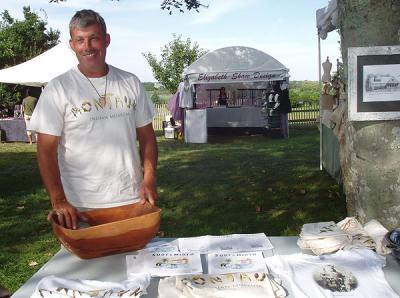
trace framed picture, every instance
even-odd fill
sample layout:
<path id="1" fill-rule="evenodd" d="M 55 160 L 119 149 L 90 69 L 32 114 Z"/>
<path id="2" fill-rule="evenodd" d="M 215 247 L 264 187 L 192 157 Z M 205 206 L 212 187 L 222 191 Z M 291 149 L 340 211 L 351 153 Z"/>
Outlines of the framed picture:
<path id="1" fill-rule="evenodd" d="M 348 96 L 348 116 L 350 121 L 390 120 L 400 120 L 400 46 L 379 46 L 375 47 L 357 47 L 349 48 L 348 53 Z"/>

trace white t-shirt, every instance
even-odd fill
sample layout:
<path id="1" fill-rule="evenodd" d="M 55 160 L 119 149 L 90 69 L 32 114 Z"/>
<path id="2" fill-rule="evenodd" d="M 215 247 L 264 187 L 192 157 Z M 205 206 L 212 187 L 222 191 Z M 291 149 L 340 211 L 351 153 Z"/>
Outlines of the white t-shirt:
<path id="1" fill-rule="evenodd" d="M 399 297 L 390 286 L 385 279 L 382 268 L 385 264 L 385 259 L 372 251 L 367 249 L 357 249 L 346 251 L 339 251 L 331 255 L 315 256 L 301 254 L 285 255 L 279 255 L 266 258 L 266 262 L 271 270 L 290 285 L 291 290 L 294 297 L 349 297 L 372 298 L 383 297 L 387 298 L 392 297 Z"/>
<path id="2" fill-rule="evenodd" d="M 121 282 L 108 282 L 93 280 L 66 279 L 51 275 L 47 276 L 40 280 L 34 292 L 31 296 L 31 298 L 96 298 L 127 297 L 140 297 L 143 295 L 147 294 L 147 289 L 150 283 L 150 274 L 144 274 L 140 275 L 138 274 L 129 279 Z"/>
<path id="3" fill-rule="evenodd" d="M 151 122 L 155 114 L 155 109 L 138 78 L 134 75 L 109 65 L 108 75 L 100 78 L 90 78 L 93 87 L 87 78 L 75 67 L 49 82 L 41 95 L 31 120 L 31 128 L 39 133 L 60 136 L 60 140 L 58 148 L 58 161 L 61 175 L 61 179 L 65 194 L 70 203 L 76 207 L 93 208 L 102 208 L 123 205 L 138 201 L 140 184 L 143 178 L 141 163 L 136 141 L 136 128 L 145 126 Z M 106 101 L 100 100 L 99 96 L 104 94 L 106 88 Z"/>
<path id="4" fill-rule="evenodd" d="M 287 293 L 278 280 L 266 272 L 262 271 L 260 272 L 248 272 L 224 274 L 212 275 L 205 274 L 195 275 L 186 275 L 166 278 L 160 280 L 158 288 L 159 297 L 162 298 L 249 298 L 271 297 L 275 298 L 286 297 Z"/>

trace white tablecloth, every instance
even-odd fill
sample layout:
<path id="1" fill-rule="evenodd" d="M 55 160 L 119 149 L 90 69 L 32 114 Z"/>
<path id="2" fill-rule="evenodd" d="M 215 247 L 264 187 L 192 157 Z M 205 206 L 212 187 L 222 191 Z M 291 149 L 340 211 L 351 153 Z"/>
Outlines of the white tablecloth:
<path id="1" fill-rule="evenodd" d="M 126 255 L 131 253 L 127 253 L 98 258 L 87 260 L 83 260 L 71 254 L 63 248 L 59 252 L 24 284 L 11 298 L 29 298 L 35 288 L 37 283 L 44 277 L 48 275 L 54 275 L 71 279 L 89 279 L 105 281 L 118 282 L 126 279 Z M 269 237 L 270 240 L 274 247 L 273 254 L 291 254 L 300 252 L 300 248 L 296 244 L 298 237 Z M 383 269 L 386 279 L 396 293 L 400 294 L 400 265 L 390 254 L 386 259 L 387 264 Z M 148 289 L 148 293 L 145 297 L 154 298 L 158 297 L 158 278 L 153 278 Z M 176 239 L 164 239 L 161 240 L 176 242 Z M 203 263 L 206 260 L 202 259 Z M 290 294 L 288 297 L 292 297 Z"/>
<path id="2" fill-rule="evenodd" d="M 212 108 L 207 108 L 207 127 L 266 127 L 266 121 L 260 107 L 214 107 Z"/>
<path id="3" fill-rule="evenodd" d="M 207 114 L 205 109 L 185 109 L 184 130 L 184 137 L 186 143 L 207 143 L 208 136 L 207 131 Z"/>

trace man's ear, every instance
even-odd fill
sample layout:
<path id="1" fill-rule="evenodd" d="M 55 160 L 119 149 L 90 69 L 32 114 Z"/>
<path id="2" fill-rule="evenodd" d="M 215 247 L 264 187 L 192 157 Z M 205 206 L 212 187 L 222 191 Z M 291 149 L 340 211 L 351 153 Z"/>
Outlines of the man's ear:
<path id="1" fill-rule="evenodd" d="M 69 41 L 70 48 L 75 52 L 74 46 L 71 38 Z"/>
<path id="2" fill-rule="evenodd" d="M 111 41 L 110 35 L 107 33 L 106 34 L 106 38 L 105 36 L 106 40 L 105 39 L 106 42 L 106 47 L 108 47 Z"/>

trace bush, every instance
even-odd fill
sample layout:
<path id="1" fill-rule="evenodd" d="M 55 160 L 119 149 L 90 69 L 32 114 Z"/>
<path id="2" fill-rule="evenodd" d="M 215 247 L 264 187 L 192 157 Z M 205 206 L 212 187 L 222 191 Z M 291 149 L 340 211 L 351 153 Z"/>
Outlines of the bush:
<path id="1" fill-rule="evenodd" d="M 292 104 L 296 103 L 301 104 L 300 101 L 306 101 L 304 100 L 313 101 L 318 101 L 320 96 L 320 89 L 319 82 L 315 81 L 291 81 L 289 86 L 290 98 Z"/>
<path id="2" fill-rule="evenodd" d="M 153 103 L 160 103 L 160 97 L 157 91 L 154 91 L 151 96 L 151 101 L 152 99 Z"/>

